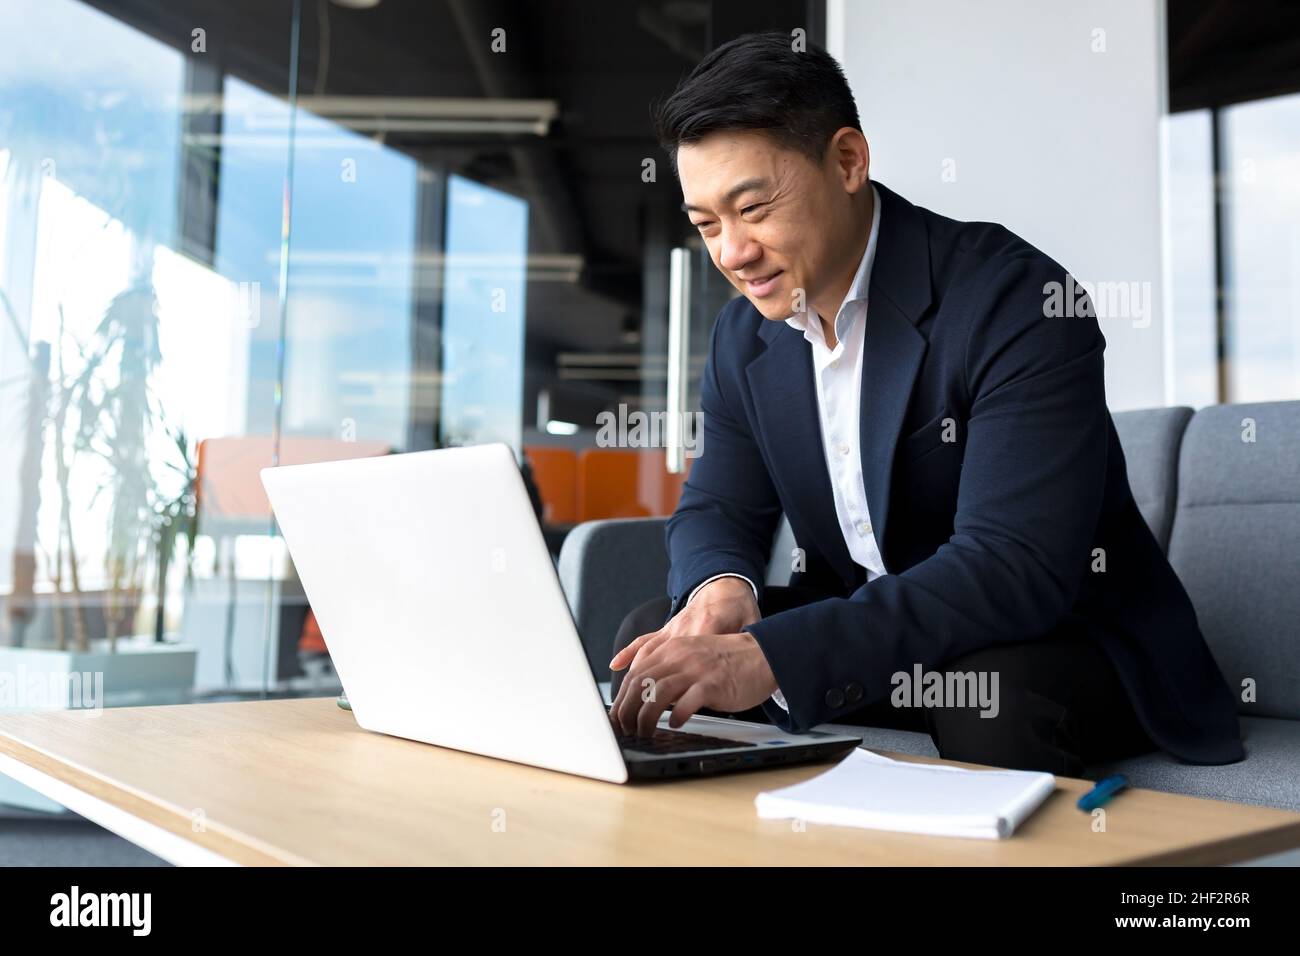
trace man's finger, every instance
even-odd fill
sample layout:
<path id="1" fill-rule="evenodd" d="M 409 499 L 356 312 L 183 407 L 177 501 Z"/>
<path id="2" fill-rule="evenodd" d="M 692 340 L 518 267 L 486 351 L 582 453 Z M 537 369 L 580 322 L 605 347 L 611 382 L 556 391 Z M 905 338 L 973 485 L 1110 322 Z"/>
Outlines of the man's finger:
<path id="1" fill-rule="evenodd" d="M 681 675 L 669 672 L 656 679 L 649 689 L 654 691 L 648 695 L 642 695 L 640 709 L 636 717 L 637 733 L 644 738 L 653 736 L 660 718 L 669 705 L 673 704 L 678 693 L 690 685 L 690 681 Z"/>
<path id="2" fill-rule="evenodd" d="M 634 658 L 639 650 L 654 637 L 663 633 L 662 629 L 639 635 L 616 654 L 612 659 L 609 666 L 611 671 L 623 670 Z"/>
<path id="3" fill-rule="evenodd" d="M 618 667 L 611 666 L 612 672 L 632 667 L 639 658 L 644 659 L 644 655 L 639 652 L 643 649 L 652 644 L 652 640 L 663 632 L 651 632 L 639 636 L 623 650 L 631 652 L 631 656 Z M 611 713 L 617 712 L 625 697 L 630 682 L 631 672 L 630 669 L 621 682 L 618 691 L 612 702 Z M 618 663 L 623 651 L 611 661 L 611 665 Z"/>
<path id="4" fill-rule="evenodd" d="M 675 703 L 668 722 L 669 728 L 678 729 L 688 720 L 696 714 L 701 707 L 708 705 L 707 695 L 708 691 L 702 683 L 696 682 L 683 692 Z"/>
<path id="5" fill-rule="evenodd" d="M 632 733 L 635 726 L 635 714 L 639 707 L 640 683 L 642 667 L 631 667 L 624 676 L 617 696 L 611 708 L 610 714 L 618 724 L 624 734 Z"/>
<path id="6" fill-rule="evenodd" d="M 635 657 L 636 650 L 656 632 L 648 632 L 637 637 L 616 654 L 610 663 L 611 672 L 616 672 L 627 667 Z M 628 682 L 625 675 L 612 701 L 612 713 L 617 710 L 618 706 L 621 702 Z M 624 659 L 625 653 L 631 651 L 631 657 Z"/>
<path id="7" fill-rule="evenodd" d="M 662 675 L 662 665 L 659 659 L 659 645 L 647 649 L 639 654 L 624 677 L 620 691 L 618 704 L 611 712 L 615 714 L 626 734 L 636 732 L 638 715 L 642 704 L 642 697 L 653 684 L 645 685 L 647 679 L 653 681 Z"/>
<path id="8" fill-rule="evenodd" d="M 609 713 L 612 719 L 617 719 L 617 715 L 627 688 L 629 683 L 628 679 L 625 677 L 620 683 L 616 694 L 613 696 Z"/>

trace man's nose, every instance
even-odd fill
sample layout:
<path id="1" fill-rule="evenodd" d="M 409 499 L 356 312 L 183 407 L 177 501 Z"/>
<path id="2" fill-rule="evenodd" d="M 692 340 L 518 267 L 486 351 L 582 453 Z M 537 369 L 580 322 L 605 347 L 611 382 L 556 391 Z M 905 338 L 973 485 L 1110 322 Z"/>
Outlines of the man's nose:
<path id="1" fill-rule="evenodd" d="M 761 246 L 752 240 L 742 227 L 723 231 L 719 263 L 722 268 L 731 272 L 740 271 L 761 256 Z"/>

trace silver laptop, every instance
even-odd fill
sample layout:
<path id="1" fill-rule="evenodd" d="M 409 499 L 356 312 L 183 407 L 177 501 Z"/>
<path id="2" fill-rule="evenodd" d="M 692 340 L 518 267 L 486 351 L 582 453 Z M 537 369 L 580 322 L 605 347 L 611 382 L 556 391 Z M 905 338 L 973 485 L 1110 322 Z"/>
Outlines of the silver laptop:
<path id="1" fill-rule="evenodd" d="M 678 731 L 667 728 L 667 713 L 652 737 L 618 735 L 588 662 L 512 451 L 502 443 L 461 448 L 266 469 L 260 475 L 358 725 L 365 729 L 469 752 L 609 781 L 698 775 L 838 757 L 860 743 L 857 737 L 827 733 L 791 734 L 769 725 L 704 716 L 691 717 Z"/>

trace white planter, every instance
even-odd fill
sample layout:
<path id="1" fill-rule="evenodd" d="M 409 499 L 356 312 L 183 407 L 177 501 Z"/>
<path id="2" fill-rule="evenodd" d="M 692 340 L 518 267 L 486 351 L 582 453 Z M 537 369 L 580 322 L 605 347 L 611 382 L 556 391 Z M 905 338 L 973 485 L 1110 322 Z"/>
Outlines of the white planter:
<path id="1" fill-rule="evenodd" d="M 194 648 L 138 637 L 118 638 L 115 652 L 108 652 L 106 642 L 93 642 L 90 651 L 0 647 L 0 711 L 80 708 L 180 701 L 193 686 L 196 656 Z"/>
<path id="2" fill-rule="evenodd" d="M 66 709 L 98 710 L 108 706 L 172 703 L 182 702 L 194 685 L 196 653 L 191 646 L 154 642 L 151 636 L 119 637 L 115 652 L 109 653 L 106 641 L 92 641 L 91 650 L 84 652 L 0 646 L 0 712 Z M 0 775 L 0 803 L 29 809 L 54 810 L 60 809 L 45 797 Z"/>
<path id="3" fill-rule="evenodd" d="M 124 600 L 121 596 L 115 597 L 104 590 L 88 590 L 77 593 L 63 593 L 57 596 L 45 592 L 16 602 L 25 610 L 26 623 L 21 629 L 21 645 L 25 648 L 50 648 L 55 646 L 55 613 L 62 617 L 63 628 L 70 642 L 74 624 L 72 616 L 74 610 L 78 610 L 87 635 L 92 644 L 106 637 L 105 610 L 116 600 Z M 0 647 L 11 644 L 14 625 L 7 620 L 0 623 Z M 4 595 L 0 600 L 7 610 L 15 599 Z M 128 604 L 133 603 L 135 598 L 127 598 Z M 128 612 L 127 618 L 135 615 Z"/>

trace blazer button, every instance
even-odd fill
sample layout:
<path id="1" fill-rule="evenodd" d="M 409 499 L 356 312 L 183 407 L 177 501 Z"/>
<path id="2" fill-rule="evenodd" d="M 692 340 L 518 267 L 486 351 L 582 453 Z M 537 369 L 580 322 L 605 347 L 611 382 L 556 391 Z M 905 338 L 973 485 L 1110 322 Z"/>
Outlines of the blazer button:
<path id="1" fill-rule="evenodd" d="M 861 684 L 857 682 L 851 682 L 845 686 L 845 700 L 849 703 L 856 703 L 862 699 L 864 694 L 864 690 Z"/>
<path id="2" fill-rule="evenodd" d="M 825 693 L 825 701 L 827 706 L 833 709 L 837 709 L 843 706 L 845 702 L 845 694 L 838 688 L 832 688 Z"/>

